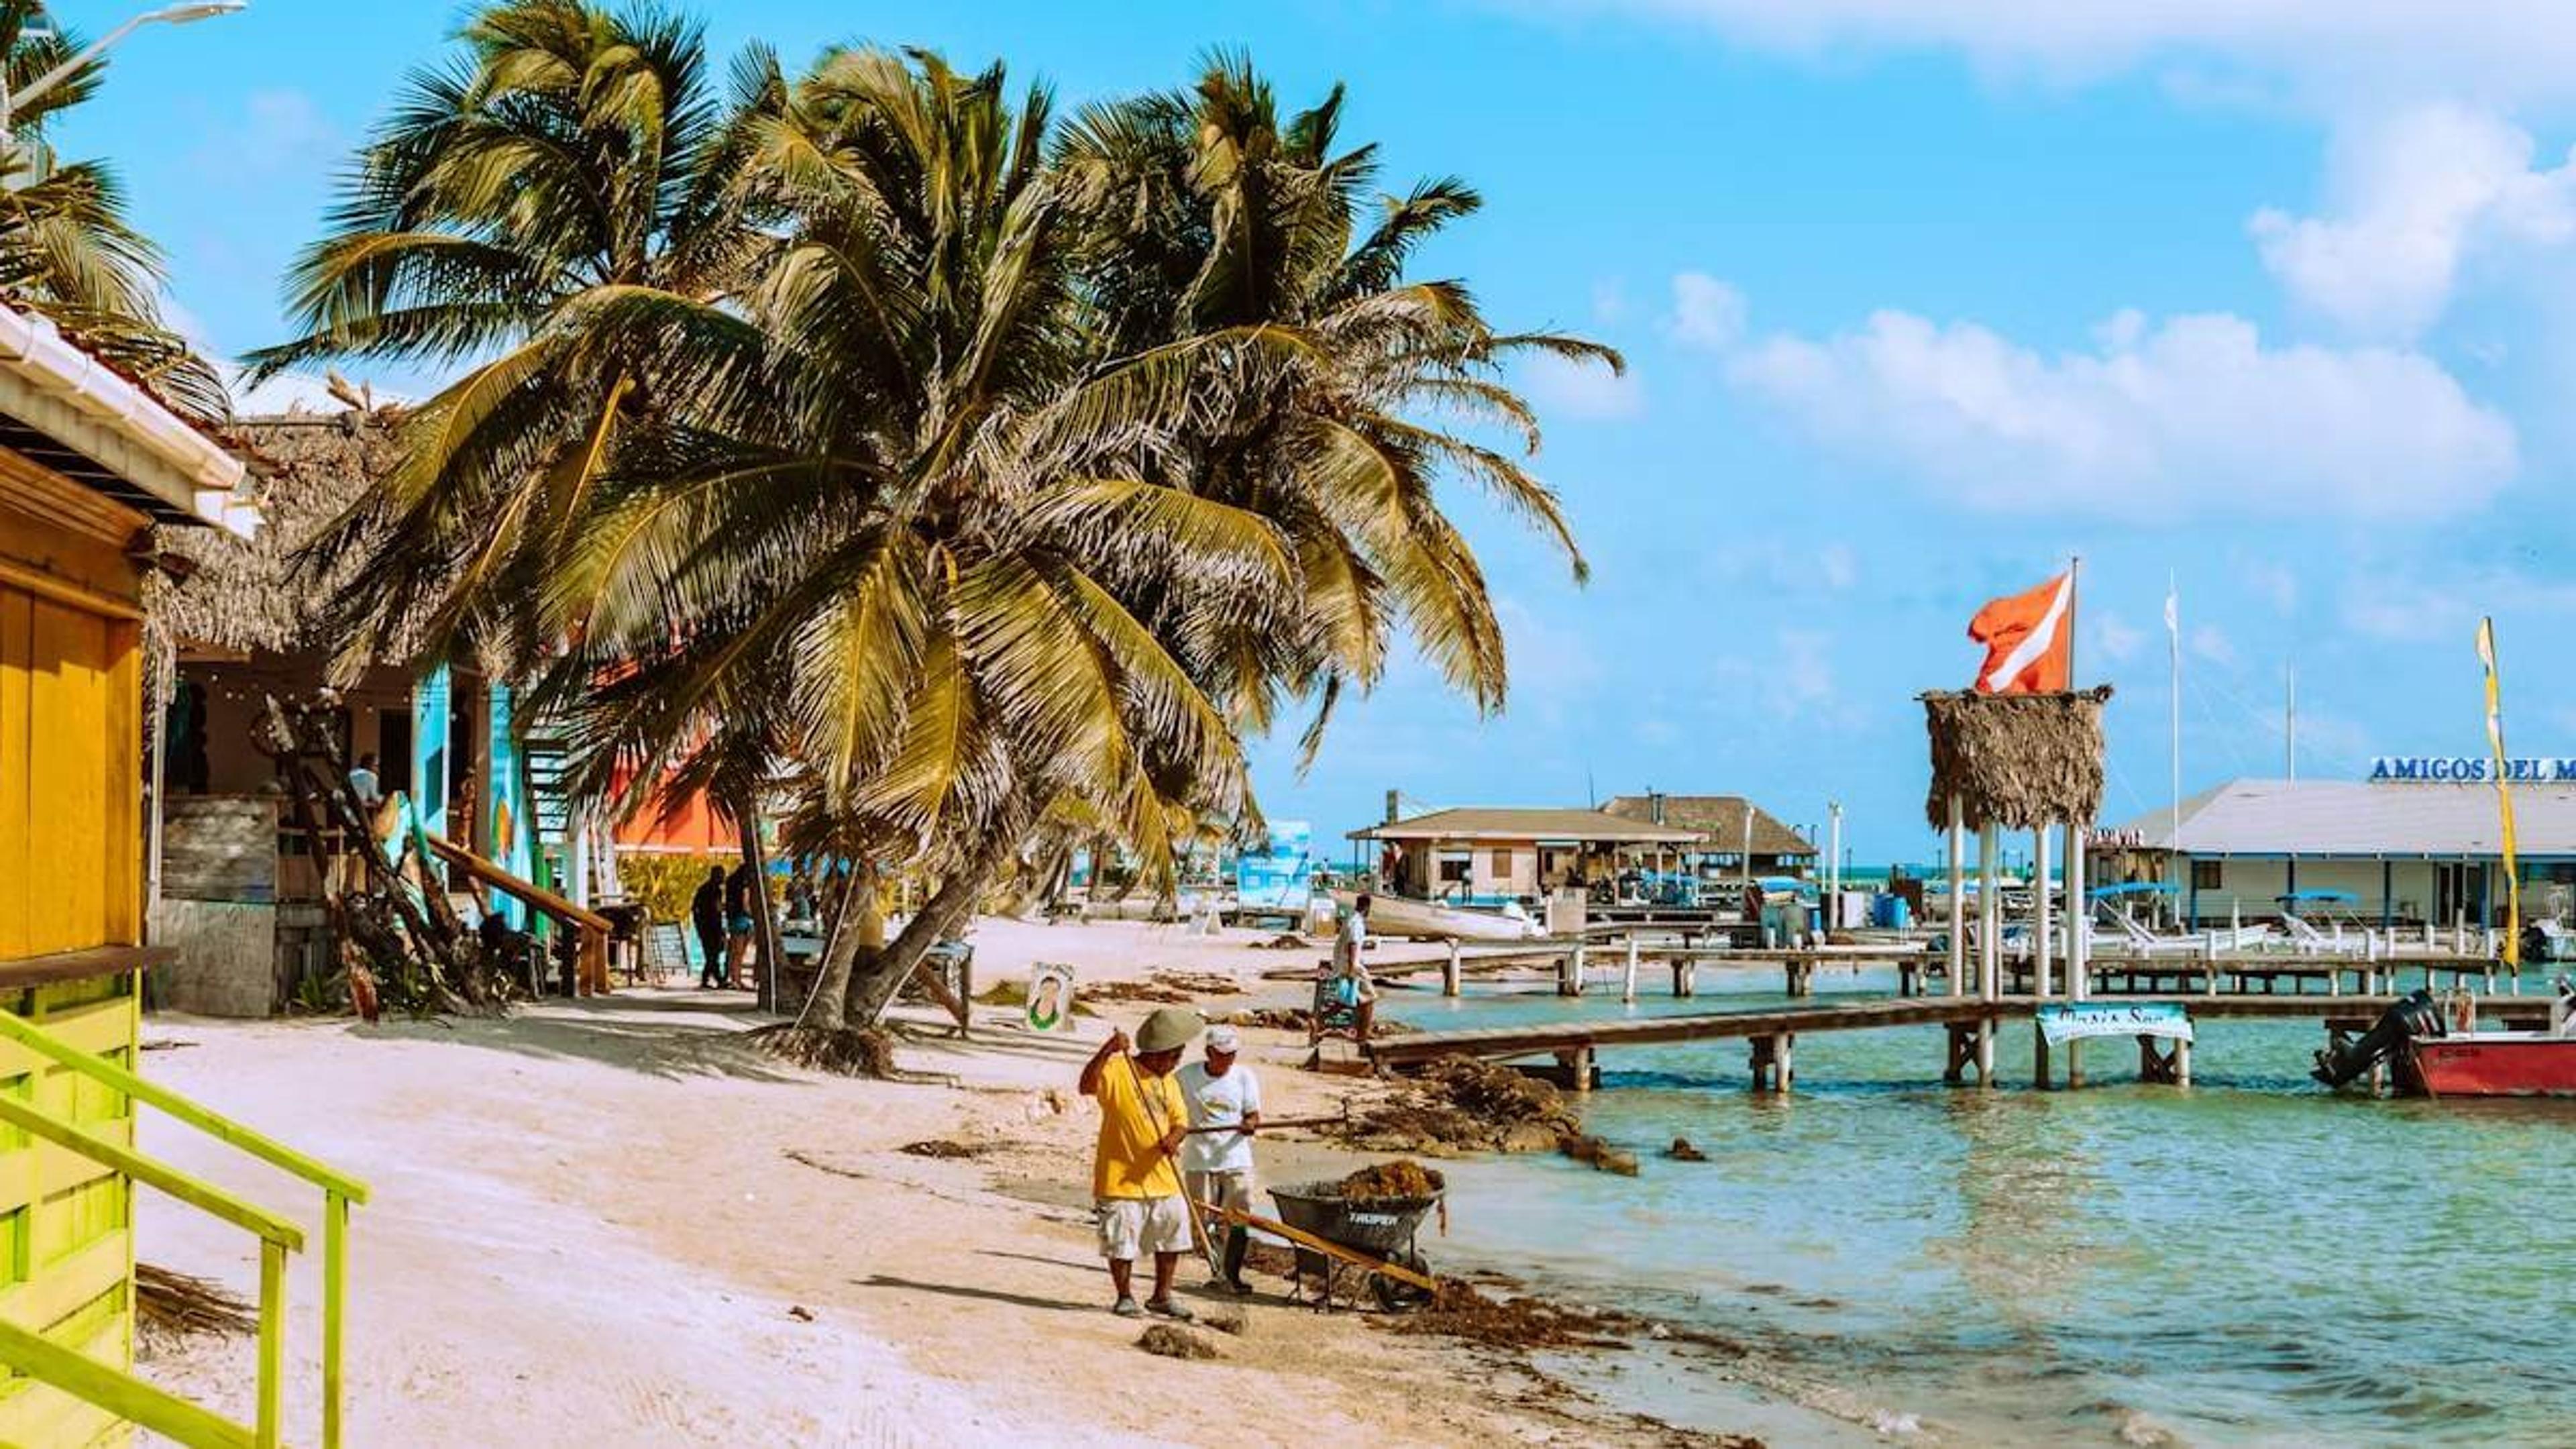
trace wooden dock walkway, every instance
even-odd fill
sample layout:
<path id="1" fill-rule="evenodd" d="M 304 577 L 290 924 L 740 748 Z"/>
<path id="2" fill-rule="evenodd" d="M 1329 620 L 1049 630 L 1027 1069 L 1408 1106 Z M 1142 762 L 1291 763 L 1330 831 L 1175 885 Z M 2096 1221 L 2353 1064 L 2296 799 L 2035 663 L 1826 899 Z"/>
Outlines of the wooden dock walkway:
<path id="1" fill-rule="evenodd" d="M 2013 994 L 1990 1001 L 1961 997 L 1922 997 L 1634 1018 L 1606 1018 L 1413 1033 L 1372 1043 L 1372 1058 L 1381 1069 L 1402 1072 L 1450 1054 L 1488 1060 L 1551 1056 L 1576 1089 L 1588 1088 L 1597 1073 L 1595 1053 L 1610 1048 L 1735 1039 L 1751 1041 L 1756 1089 L 1786 1091 L 1792 1076 L 1791 1049 L 1798 1035 L 1938 1024 L 1950 1030 L 1947 1080 L 1958 1081 L 1981 1060 L 1990 1074 L 1992 1033 L 2007 1019 L 2032 1019 L 2043 1004 L 2065 1004 L 2062 999 Z M 2152 1004 L 2181 1006 L 2194 1019 L 2313 1019 L 2330 1032 L 2364 1031 L 2401 998 L 2393 995 L 2255 994 L 2198 995 L 2168 993 L 2096 998 L 2093 1004 Z M 2528 1030 L 2548 1025 L 2551 997 L 2490 995 L 2477 998 L 2478 1020 Z M 2188 1083 L 2188 1047 L 2176 1059 L 2141 1039 L 2142 1065 L 2176 1073 Z M 1975 1059 L 1962 1055 L 1982 1033 L 1988 1053 Z M 2070 1083 L 2078 1068 L 2070 1056 Z"/>

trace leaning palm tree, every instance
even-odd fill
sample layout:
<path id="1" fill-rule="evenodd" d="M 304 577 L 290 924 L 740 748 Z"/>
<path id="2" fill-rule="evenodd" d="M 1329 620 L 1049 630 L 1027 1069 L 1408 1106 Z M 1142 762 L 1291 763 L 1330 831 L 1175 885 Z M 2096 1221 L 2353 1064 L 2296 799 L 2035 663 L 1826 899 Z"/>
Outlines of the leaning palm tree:
<path id="1" fill-rule="evenodd" d="M 682 321 L 692 345 L 663 352 L 656 384 L 687 403 L 612 469 L 584 550 L 547 593 L 553 623 L 582 626 L 549 678 L 586 721 L 582 749 L 596 771 L 658 769 L 684 728 L 749 670 L 781 669 L 801 760 L 818 775 L 829 811 L 893 825 L 942 884 L 877 961 L 849 972 L 854 933 L 835 935 L 825 975 L 850 974 L 845 1000 L 816 999 L 805 1021 L 822 1033 L 872 1020 L 934 942 L 955 929 L 1037 820 L 1063 799 L 1082 799 L 1146 851 L 1166 854 L 1176 805 L 1239 809 L 1246 793 L 1238 741 L 1163 644 L 1127 607 L 1116 571 L 1132 543 L 1178 570 L 1286 572 L 1272 530 L 1239 511 L 1110 471 L 1110 448 L 1031 450 L 1024 440 L 1098 369 L 1097 344 L 1067 283 L 1065 222 L 1041 163 L 1049 106 L 1041 90 L 1012 105 L 1000 68 L 961 76 L 933 56 L 838 50 L 748 118 L 745 181 L 757 209 L 794 219 L 756 281 L 735 299 L 750 328 L 738 335 Z M 651 683 L 613 697 L 583 683 L 614 667 Z"/>
<path id="2" fill-rule="evenodd" d="M 42 92 L 11 107 L 9 140 L 0 150 L 0 301 L 47 318 L 72 342 L 137 380 L 178 411 L 198 422 L 218 422 L 229 415 L 229 404 L 218 372 L 163 322 L 158 304 L 162 273 L 160 251 L 125 220 L 123 191 L 112 169 L 99 161 L 60 162 L 46 136 L 52 122 L 96 93 L 104 77 L 104 61 L 94 61 Z M 83 44 L 51 22 L 42 0 L 0 0 L 0 75 L 12 97 L 79 54 Z"/>
<path id="3" fill-rule="evenodd" d="M 665 402 L 650 388 L 650 338 L 597 325 L 602 315 L 668 300 L 705 303 L 729 296 L 764 242 L 756 221 L 736 207 L 726 116 L 772 73 L 756 57 L 739 71 L 730 102 L 711 80 L 700 26 L 648 5 L 613 8 L 583 0 L 503 0 L 466 21 L 455 57 L 411 74 L 391 116 L 359 156 L 324 238 L 306 250 L 289 277 L 289 303 L 301 335 L 250 357 L 251 379 L 326 361 L 467 364 L 461 376 L 409 415 L 403 463 L 324 549 L 380 534 L 379 560 L 335 603 L 356 646 L 404 638 L 442 655 L 471 633 L 525 672 L 552 643 L 515 602 L 539 590 L 575 542 L 592 493 L 622 437 Z"/>

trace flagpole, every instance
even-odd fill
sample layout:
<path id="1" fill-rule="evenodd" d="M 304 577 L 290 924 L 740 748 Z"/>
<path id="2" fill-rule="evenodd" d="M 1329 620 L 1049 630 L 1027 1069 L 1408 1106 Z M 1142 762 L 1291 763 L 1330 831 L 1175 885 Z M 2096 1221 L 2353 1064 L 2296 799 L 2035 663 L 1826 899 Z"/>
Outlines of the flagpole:
<path id="1" fill-rule="evenodd" d="M 2180 762 L 2180 681 L 2178 583 L 2173 572 L 2169 570 L 2169 585 L 2166 614 L 2169 635 L 2171 808 L 2169 844 L 2178 860 L 2182 847 L 2180 820 L 2181 783 Z"/>

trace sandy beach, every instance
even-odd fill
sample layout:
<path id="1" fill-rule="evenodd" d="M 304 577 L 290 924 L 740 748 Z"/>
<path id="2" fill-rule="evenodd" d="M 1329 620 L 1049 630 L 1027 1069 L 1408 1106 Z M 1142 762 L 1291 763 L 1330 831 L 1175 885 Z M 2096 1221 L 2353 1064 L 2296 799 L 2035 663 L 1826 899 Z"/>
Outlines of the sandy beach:
<path id="1" fill-rule="evenodd" d="M 1243 1336 L 1209 1335 L 1222 1357 L 1183 1364 L 1139 1352 L 1137 1324 L 1109 1316 L 1085 1201 L 1092 1117 L 1072 1079 L 1107 1021 L 1131 1026 L 1147 1007 L 1111 1004 L 1074 1038 L 1034 1039 L 988 1008 L 970 1044 L 908 1036 L 902 1064 L 944 1079 L 924 1085 L 831 1079 L 778 1065 L 737 1040 L 761 1019 L 722 994 L 632 988 L 597 1002 L 543 1004 L 494 1021 L 233 1023 L 157 1016 L 146 1023 L 152 1074 L 369 1180 L 377 1198 L 355 1216 L 349 1400 L 352 1442 L 391 1444 L 879 1444 L 985 1442 L 1695 1442 L 1601 1401 L 1521 1355 L 1378 1331 L 1363 1313 L 1319 1314 L 1267 1294 L 1251 1301 Z M 1091 985 L 1169 970 L 1220 973 L 1245 983 L 1312 953 L 1256 948 L 1257 932 L 1211 939 L 1138 923 L 1043 926 L 987 920 L 976 933 L 980 980 L 1016 978 L 1033 959 L 1071 962 Z M 139 1212 L 144 1260 L 221 1279 L 247 1295 L 256 1279 L 251 1244 L 147 1199 Z M 146 1147 L 311 1224 L 319 1207 L 296 1185 L 167 1122 L 146 1120 Z M 249 1411 L 251 1343 L 198 1343 L 148 1366 L 150 1378 L 235 1414 Z M 315 1423 L 318 1270 L 307 1254 L 291 1278 L 289 1424 Z M 1295 1071 L 1284 1034 L 1251 1034 L 1274 1116 L 1325 1109 L 1358 1083 Z M 1874 1436 L 1713 1378 L 1710 1392 L 1741 1397 L 1742 1428 L 1783 1443 L 1867 1442 Z M 1349 1165 L 1326 1148 L 1266 1146 L 1271 1178 Z M 933 1137 L 983 1149 L 967 1160 L 929 1160 L 897 1149 Z M 1234 1310 L 1234 1300 L 1196 1296 L 1201 1313 Z M 1210 997 L 1213 1011 L 1250 1003 L 1249 995 Z"/>

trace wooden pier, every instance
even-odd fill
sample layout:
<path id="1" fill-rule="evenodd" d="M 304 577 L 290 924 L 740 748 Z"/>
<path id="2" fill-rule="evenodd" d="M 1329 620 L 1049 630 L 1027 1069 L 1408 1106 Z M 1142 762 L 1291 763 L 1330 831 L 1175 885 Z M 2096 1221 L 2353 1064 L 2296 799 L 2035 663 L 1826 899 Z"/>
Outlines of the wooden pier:
<path id="1" fill-rule="evenodd" d="M 1567 1085 L 1583 1091 L 1598 1079 L 1597 1053 L 1610 1048 L 1735 1039 L 1748 1040 L 1756 1091 L 1786 1092 L 1794 1080 L 1794 1043 L 1800 1035 L 1938 1024 L 1948 1031 L 1945 1079 L 1957 1084 L 1973 1076 L 1990 1085 L 1991 1038 L 2007 1019 L 2035 1019 L 2044 998 L 2016 994 L 1989 1001 L 1962 997 L 1929 997 L 1638 1018 L 1571 1021 L 1415 1033 L 1373 1042 L 1371 1055 L 1381 1070 L 1403 1072 L 1449 1054 L 1501 1061 L 1537 1056 L 1551 1057 Z M 2214 995 L 2120 995 L 2120 1004 L 2169 1004 L 2182 1006 L 2193 1019 L 2315 1019 L 2330 1032 L 2364 1031 L 2401 998 L 2382 994 L 2261 993 Z M 2478 1020 L 2518 1028 L 2546 1028 L 2550 997 L 2488 995 L 2476 999 Z M 2189 1085 L 2189 1042 L 2164 1046 L 2141 1036 L 2141 1074 L 2147 1080 Z M 2080 1065 L 2070 1052 L 2069 1085 L 2080 1083 Z"/>

